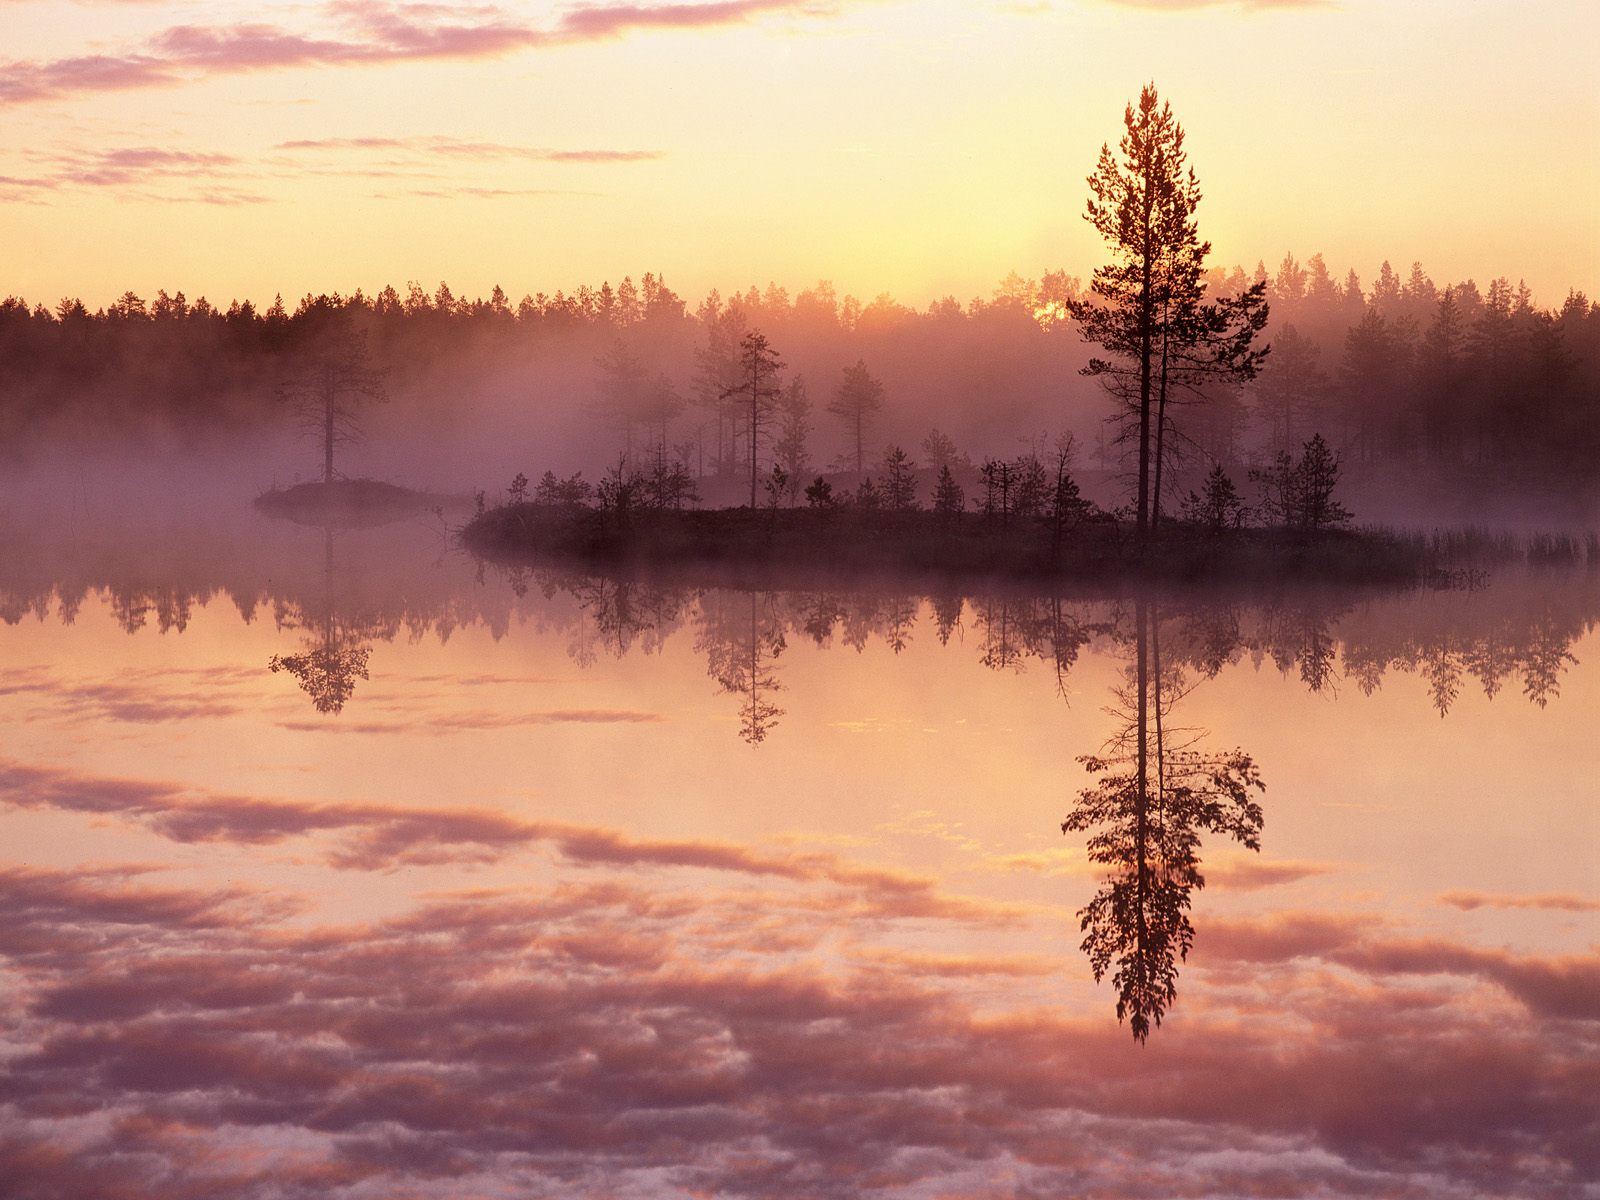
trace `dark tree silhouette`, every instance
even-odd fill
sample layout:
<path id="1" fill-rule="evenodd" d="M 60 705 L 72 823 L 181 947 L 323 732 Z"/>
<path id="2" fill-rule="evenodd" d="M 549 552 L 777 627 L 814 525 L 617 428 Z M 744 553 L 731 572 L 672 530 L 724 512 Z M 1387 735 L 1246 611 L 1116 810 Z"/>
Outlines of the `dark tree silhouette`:
<path id="1" fill-rule="evenodd" d="M 1439 298 L 1433 320 L 1423 337 L 1417 360 L 1417 407 L 1424 443 L 1431 457 L 1437 460 L 1457 456 L 1464 441 L 1463 416 L 1460 399 L 1469 392 L 1466 368 L 1466 332 L 1462 311 L 1453 287 L 1446 287 Z"/>
<path id="2" fill-rule="evenodd" d="M 982 512 L 989 517 L 998 517 L 1002 526 L 1008 525 L 1014 506 L 1014 495 L 1017 482 L 1017 472 L 1015 464 L 1010 461 L 990 459 L 985 461 L 980 469 L 980 476 L 984 486 L 984 495 L 982 501 Z"/>
<path id="3" fill-rule="evenodd" d="M 779 419 L 779 436 L 774 448 L 775 463 L 783 468 L 790 481 L 789 501 L 793 504 L 800 484 L 813 470 L 807 442 L 811 431 L 810 419 L 811 403 L 802 377 L 797 375 L 782 390 L 777 403 Z"/>
<path id="4" fill-rule="evenodd" d="M 1191 492 L 1184 503 L 1183 518 L 1214 534 L 1242 525 L 1244 518 L 1244 506 L 1230 477 L 1220 464 L 1214 466 L 1205 479 L 1199 492 Z"/>
<path id="5" fill-rule="evenodd" d="M 365 336 L 351 328 L 349 322 L 336 315 L 322 330 L 301 368 L 285 380 L 282 393 L 296 406 L 303 426 L 321 442 L 323 450 L 323 484 L 331 484 L 335 478 L 335 446 L 360 437 L 359 410 L 364 402 L 386 400 L 382 374 L 370 365 Z"/>
<path id="6" fill-rule="evenodd" d="M 819 510 L 830 510 L 836 507 L 839 502 L 832 485 L 827 479 L 819 475 L 813 482 L 805 487 L 804 492 L 808 507 Z"/>
<path id="7" fill-rule="evenodd" d="M 1187 165 L 1183 130 L 1152 84 L 1144 87 L 1136 107 L 1127 105 L 1118 153 L 1103 145 L 1096 171 L 1089 177 L 1090 195 L 1085 215 L 1113 251 L 1113 262 L 1096 269 L 1090 286 L 1094 299 L 1074 298 L 1066 304 L 1086 340 L 1099 344 L 1112 358 L 1093 358 L 1083 373 L 1101 378 L 1121 404 L 1131 427 L 1137 461 L 1136 534 L 1141 540 L 1158 518 L 1163 466 L 1169 452 L 1167 406 L 1175 387 L 1200 388 L 1207 380 L 1252 378 L 1265 352 L 1252 345 L 1268 319 L 1264 284 L 1253 285 L 1231 299 L 1205 305 L 1204 261 L 1211 247 L 1200 240 L 1194 212 L 1202 196 L 1195 174 Z"/>
<path id="8" fill-rule="evenodd" d="M 1343 393 L 1347 445 L 1352 445 L 1359 461 L 1373 461 L 1386 453 L 1401 452 L 1413 442 L 1414 432 L 1404 421 L 1386 420 L 1411 368 L 1412 327 L 1393 324 L 1377 308 L 1370 308 L 1346 335 L 1340 385 Z"/>
<path id="9" fill-rule="evenodd" d="M 934 492 L 933 510 L 946 520 L 952 519 L 963 511 L 965 506 L 965 495 L 964 490 L 954 477 L 948 463 L 940 464 Z"/>
<path id="10" fill-rule="evenodd" d="M 1182 131 L 1168 105 L 1161 105 L 1153 84 L 1141 90 L 1138 107 L 1126 106 L 1119 157 L 1103 144 L 1095 172 L 1089 177 L 1090 195 L 1085 216 L 1113 250 L 1114 261 L 1095 270 L 1090 289 L 1099 302 L 1078 298 L 1067 306 L 1087 338 L 1130 366 L 1136 382 L 1133 394 L 1138 419 L 1136 527 L 1141 538 L 1149 526 L 1152 423 L 1164 304 L 1191 289 L 1202 255 L 1190 215 L 1200 195 L 1192 170 L 1186 174 Z M 1125 375 L 1129 369 L 1095 358 L 1084 371 L 1099 375 Z"/>
<path id="11" fill-rule="evenodd" d="M 1319 433 L 1303 446 L 1303 453 L 1296 472 L 1296 498 L 1298 505 L 1297 524 L 1310 531 L 1315 532 L 1350 522 L 1352 515 L 1333 495 L 1340 478 L 1341 464 L 1339 455 L 1333 452 Z"/>
<path id="12" fill-rule="evenodd" d="M 760 441 L 767 433 L 767 424 L 782 391 L 777 382 L 777 374 L 785 365 L 760 331 L 751 331 L 741 340 L 739 358 L 740 374 L 738 383 L 725 389 L 722 395 L 725 400 L 737 398 L 747 425 L 750 484 L 750 509 L 756 509 L 758 500 L 758 466 Z"/>
<path id="13" fill-rule="evenodd" d="M 915 463 L 910 460 L 902 448 L 894 445 L 885 454 L 881 491 L 883 507 L 890 512 L 905 512 L 917 509 Z"/>
<path id="14" fill-rule="evenodd" d="M 854 448 L 854 469 L 858 474 L 864 471 L 864 449 L 866 430 L 872 419 L 883 407 L 884 385 L 869 373 L 863 360 L 859 360 L 855 366 L 845 368 L 843 381 L 834 398 L 828 405 L 828 412 L 840 418 L 845 426 Z"/>
<path id="15" fill-rule="evenodd" d="M 1353 514 L 1332 495 L 1339 481 L 1342 467 L 1341 459 L 1319 434 L 1303 445 L 1301 458 L 1295 461 L 1287 453 L 1279 452 L 1267 467 L 1252 470 L 1250 476 L 1260 489 L 1259 516 L 1263 524 L 1315 533 L 1351 522 Z"/>

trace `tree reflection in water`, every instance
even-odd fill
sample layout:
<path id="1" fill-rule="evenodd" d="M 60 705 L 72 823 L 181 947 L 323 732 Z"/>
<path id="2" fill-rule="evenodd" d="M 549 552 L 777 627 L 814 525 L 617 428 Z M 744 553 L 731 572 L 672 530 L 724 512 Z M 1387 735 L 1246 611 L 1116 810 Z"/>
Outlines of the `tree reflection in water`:
<path id="1" fill-rule="evenodd" d="M 1198 748 L 1201 734 L 1171 728 L 1170 710 L 1185 694 L 1180 670 L 1161 662 L 1160 614 L 1155 604 L 1141 599 L 1135 603 L 1134 655 L 1126 683 L 1116 690 L 1111 712 L 1121 724 L 1100 755 L 1079 758 L 1095 781 L 1083 790 L 1061 830 L 1091 834 L 1085 846 L 1090 860 L 1110 868 L 1097 893 L 1078 914 L 1085 937 L 1081 945 L 1098 982 L 1110 971 L 1117 994 L 1117 1017 L 1128 1022 L 1134 1038 L 1143 1043 L 1176 998 L 1178 965 L 1191 948 L 1195 932 L 1189 918 L 1192 891 L 1205 885 L 1198 856 L 1201 832 L 1225 833 L 1252 850 L 1258 850 L 1264 812 L 1251 793 L 1265 791 L 1256 764 L 1242 749 L 1210 754 Z"/>
<path id="2" fill-rule="evenodd" d="M 324 714 L 338 714 L 353 695 L 357 681 L 368 679 L 368 661 L 371 650 L 370 634 L 360 623 L 341 618 L 336 597 L 334 535 L 331 527 L 324 527 L 324 592 L 322 603 L 310 613 L 302 612 L 301 624 L 313 632 L 305 649 L 299 654 L 272 656 L 268 665 L 272 672 L 288 671 L 310 697 L 317 711 Z"/>
<path id="3" fill-rule="evenodd" d="M 740 697 L 740 738 L 753 746 L 761 745 L 784 712 L 771 698 L 783 686 L 777 676 L 776 661 L 786 649 L 785 623 L 777 611 L 774 594 L 751 592 L 744 596 L 726 593 L 702 598 L 700 635 L 696 647 L 706 655 L 708 673 L 724 692 Z"/>

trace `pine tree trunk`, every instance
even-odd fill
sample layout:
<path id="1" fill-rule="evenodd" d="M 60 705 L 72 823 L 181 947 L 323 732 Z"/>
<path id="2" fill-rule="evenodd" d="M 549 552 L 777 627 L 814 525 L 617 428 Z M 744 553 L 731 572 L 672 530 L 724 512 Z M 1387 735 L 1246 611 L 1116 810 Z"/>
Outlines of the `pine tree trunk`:
<path id="1" fill-rule="evenodd" d="M 1151 219 L 1154 202 L 1151 180 L 1147 177 L 1144 182 L 1144 192 L 1142 240 L 1142 274 L 1140 304 L 1140 427 L 1136 540 L 1142 544 L 1145 540 L 1149 525 L 1150 438 L 1153 313 L 1151 293 L 1153 270 Z"/>
<path id="2" fill-rule="evenodd" d="M 324 377 L 324 388 L 325 411 L 324 416 L 324 484 L 330 486 L 334 479 L 335 408 L 335 389 L 332 379 Z"/>
<path id="3" fill-rule="evenodd" d="M 759 394 L 759 369 L 752 367 L 752 395 L 750 417 L 750 507 L 754 510 L 757 506 L 757 429 Z"/>

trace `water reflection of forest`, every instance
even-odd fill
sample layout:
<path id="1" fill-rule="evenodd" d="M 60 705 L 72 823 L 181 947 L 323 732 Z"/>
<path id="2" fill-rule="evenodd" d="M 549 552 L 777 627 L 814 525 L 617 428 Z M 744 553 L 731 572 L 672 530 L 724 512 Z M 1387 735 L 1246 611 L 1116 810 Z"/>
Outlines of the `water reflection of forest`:
<path id="1" fill-rule="evenodd" d="M 351 654 L 352 642 L 392 640 L 403 627 L 414 637 L 432 628 L 443 638 L 459 625 L 482 619 L 501 637 L 515 620 L 565 635 L 568 655 L 582 667 L 606 657 L 656 653 L 677 635 L 688 636 L 715 683 L 740 703 L 741 736 L 752 744 L 762 743 L 782 716 L 783 660 L 792 643 L 860 652 L 877 642 L 899 655 L 919 638 L 965 647 L 984 668 L 1000 671 L 1044 670 L 1062 698 L 1078 656 L 1091 646 L 1113 648 L 1136 638 L 1137 602 L 998 592 L 986 594 L 701 589 L 583 574 L 520 572 L 508 578 L 516 616 L 444 606 L 439 614 L 332 612 L 333 602 L 273 604 L 278 625 L 313 631 L 306 654 L 344 654 L 364 670 L 365 654 Z M 1443 717 L 1469 685 L 1492 698 L 1511 685 L 1541 708 L 1559 694 L 1562 677 L 1574 660 L 1571 646 L 1594 625 L 1598 598 L 1590 588 L 1552 589 L 1547 578 L 1495 594 L 1414 593 L 1388 596 L 1289 595 L 1251 603 L 1196 596 L 1164 596 L 1161 619 L 1169 662 L 1209 678 L 1233 663 L 1269 664 L 1316 692 L 1336 692 L 1347 685 L 1371 695 L 1391 671 L 1425 678 L 1432 704 Z"/>
<path id="2" fill-rule="evenodd" d="M 113 549 L 48 560 L 15 555 L 0 572 L 0 618 L 14 624 L 27 616 L 73 623 L 94 596 L 123 630 L 182 635 L 200 609 L 226 597 L 246 623 L 268 619 L 284 644 L 262 667 L 292 676 L 320 714 L 330 717 L 359 700 L 375 646 L 401 637 L 449 639 L 459 628 L 483 627 L 497 640 L 518 629 L 558 638 L 578 666 L 659 653 L 674 641 L 692 647 L 714 690 L 730 698 L 742 740 L 759 747 L 785 717 L 785 667 L 797 646 L 860 652 L 876 646 L 897 655 L 930 643 L 993 671 L 1035 674 L 1043 687 L 1066 700 L 1079 659 L 1091 652 L 1121 664 L 1105 698 L 1105 740 L 1078 757 L 1088 775 L 1063 804 L 1062 832 L 1077 837 L 1100 872 L 1097 889 L 1078 912 L 1084 953 L 1096 979 L 1110 979 L 1118 1015 L 1138 1040 L 1147 1038 L 1177 998 L 1179 970 L 1196 935 L 1190 920 L 1191 898 L 1203 886 L 1202 839 L 1230 839 L 1257 850 L 1265 823 L 1263 776 L 1248 753 L 1185 723 L 1179 707 L 1190 692 L 1234 664 L 1268 665 L 1314 692 L 1376 691 L 1392 671 L 1420 677 L 1442 717 L 1469 687 L 1490 697 L 1516 691 L 1541 708 L 1558 696 L 1577 640 L 1593 628 L 1600 609 L 1600 578 L 1585 572 L 1505 573 L 1484 586 L 1398 592 L 1296 591 L 1246 598 L 1192 590 L 1115 597 L 949 589 L 761 591 L 697 587 L 551 570 L 492 572 L 460 556 L 417 554 L 415 535 L 304 529 L 277 533 L 269 553 L 241 556 Z"/>
<path id="3" fill-rule="evenodd" d="M 482 627 L 498 640 L 517 626 L 564 637 L 570 657 L 579 664 L 656 652 L 678 635 L 688 636 L 718 688 L 739 697 L 742 735 L 753 744 L 765 740 L 781 717 L 784 657 L 795 644 L 860 651 L 877 642 L 898 654 L 920 640 L 961 647 L 987 668 L 1004 671 L 1041 670 L 1063 696 L 1076 659 L 1088 646 L 1127 643 L 1136 610 L 1127 599 L 971 589 L 736 591 L 555 571 L 493 571 L 449 551 L 426 528 L 352 532 L 276 528 L 260 522 L 249 537 L 199 536 L 148 546 L 123 537 L 77 546 L 22 547 L 0 566 L 0 620 L 13 624 L 27 616 L 73 622 L 90 595 L 100 596 L 122 629 L 183 633 L 198 608 L 226 598 L 248 624 L 264 617 L 284 632 L 301 634 L 273 660 L 301 678 L 319 711 L 336 712 L 351 700 L 373 644 L 432 635 L 446 641 L 460 627 Z M 1392 671 L 1422 677 L 1441 716 L 1470 688 L 1492 697 L 1510 688 L 1542 707 L 1557 696 L 1575 644 L 1600 616 L 1600 579 L 1587 571 L 1500 572 L 1483 588 L 1395 592 L 1295 591 L 1246 598 L 1190 589 L 1161 597 L 1164 651 L 1171 661 L 1206 678 L 1241 660 L 1277 668 L 1316 692 L 1375 691 Z"/>

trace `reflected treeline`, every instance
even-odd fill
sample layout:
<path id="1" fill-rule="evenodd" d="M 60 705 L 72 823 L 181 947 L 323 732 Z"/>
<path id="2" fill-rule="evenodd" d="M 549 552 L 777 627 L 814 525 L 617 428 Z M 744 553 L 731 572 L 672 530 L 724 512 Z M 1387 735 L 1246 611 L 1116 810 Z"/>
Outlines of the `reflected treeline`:
<path id="1" fill-rule="evenodd" d="M 1168 597 L 1160 602 L 1167 666 L 1210 678 L 1232 663 L 1270 666 L 1317 692 L 1336 693 L 1347 685 L 1371 695 L 1393 671 L 1424 679 L 1434 707 L 1444 716 L 1469 685 L 1492 699 L 1510 683 L 1541 708 L 1558 695 L 1576 641 L 1593 627 L 1600 596 L 1585 576 L 1552 588 L 1555 577 L 1547 575 L 1492 587 L 1354 598 L 1333 593 L 1245 602 L 1195 596 Z M 573 658 L 587 664 L 601 647 L 621 657 L 638 644 L 648 652 L 663 645 L 679 625 L 693 624 L 695 648 L 725 691 L 745 697 L 748 713 L 760 713 L 780 684 L 777 662 L 791 640 L 860 651 L 877 642 L 900 654 L 919 636 L 967 647 L 984 667 L 1002 671 L 1047 670 L 1063 698 L 1069 694 L 1069 676 L 1082 651 L 1098 642 L 1120 644 L 1134 638 L 1128 606 L 1105 600 L 999 592 L 987 594 L 699 589 L 549 572 L 524 572 L 517 587 L 536 579 L 541 596 L 575 600 Z M 745 725 L 747 740 L 762 741 L 781 709 Z"/>
<path id="2" fill-rule="evenodd" d="M 1173 710 L 1187 692 L 1185 666 L 1162 655 L 1162 615 L 1159 604 L 1141 599 L 1132 605 L 1131 629 L 1118 625 L 1119 637 L 1128 641 L 1130 662 L 1108 710 L 1117 724 L 1100 754 L 1078 758 L 1093 777 L 1062 825 L 1063 832 L 1087 832 L 1086 854 L 1108 870 L 1097 892 L 1079 914 L 1086 952 L 1096 981 L 1111 973 L 1118 1019 L 1127 1021 L 1134 1037 L 1143 1043 L 1177 996 L 1178 965 L 1191 948 L 1195 932 L 1188 916 L 1193 891 L 1204 886 L 1199 856 L 1202 833 L 1225 834 L 1253 850 L 1258 849 L 1264 811 L 1251 794 L 1265 789 L 1252 758 L 1242 750 L 1212 751 L 1202 732 L 1176 725 Z"/>
<path id="3" fill-rule="evenodd" d="M 686 627 L 716 686 L 741 699 L 741 733 L 754 744 L 768 737 L 783 713 L 776 701 L 786 649 L 796 645 L 864 651 L 879 644 L 898 654 L 919 641 L 938 642 L 1001 672 L 1045 670 L 1062 696 L 1069 695 L 1071 670 L 1087 647 L 1129 639 L 1127 606 L 1093 594 L 1053 595 L 1005 589 L 893 588 L 734 591 L 549 569 L 496 570 L 452 551 L 436 522 L 417 520 L 378 529 L 332 531 L 252 518 L 172 530 L 0 531 L 10 552 L 0 560 L 0 620 L 75 620 L 93 596 L 128 633 L 181 634 L 207 605 L 224 600 L 248 623 L 267 617 L 280 629 L 304 634 L 301 647 L 279 649 L 275 665 L 298 677 L 320 711 L 337 712 L 369 667 L 370 647 L 400 637 L 449 639 L 459 628 L 482 628 L 498 640 L 516 627 L 562 638 L 577 663 L 658 652 Z M 1467 694 L 1520 694 L 1542 707 L 1558 696 L 1576 643 L 1600 617 L 1600 576 L 1584 570 L 1525 569 L 1441 590 L 1358 592 L 1329 588 L 1246 597 L 1189 589 L 1162 598 L 1163 653 L 1171 664 L 1207 677 L 1236 662 L 1274 668 L 1317 692 L 1375 692 L 1395 672 L 1420 678 L 1441 715 Z"/>

